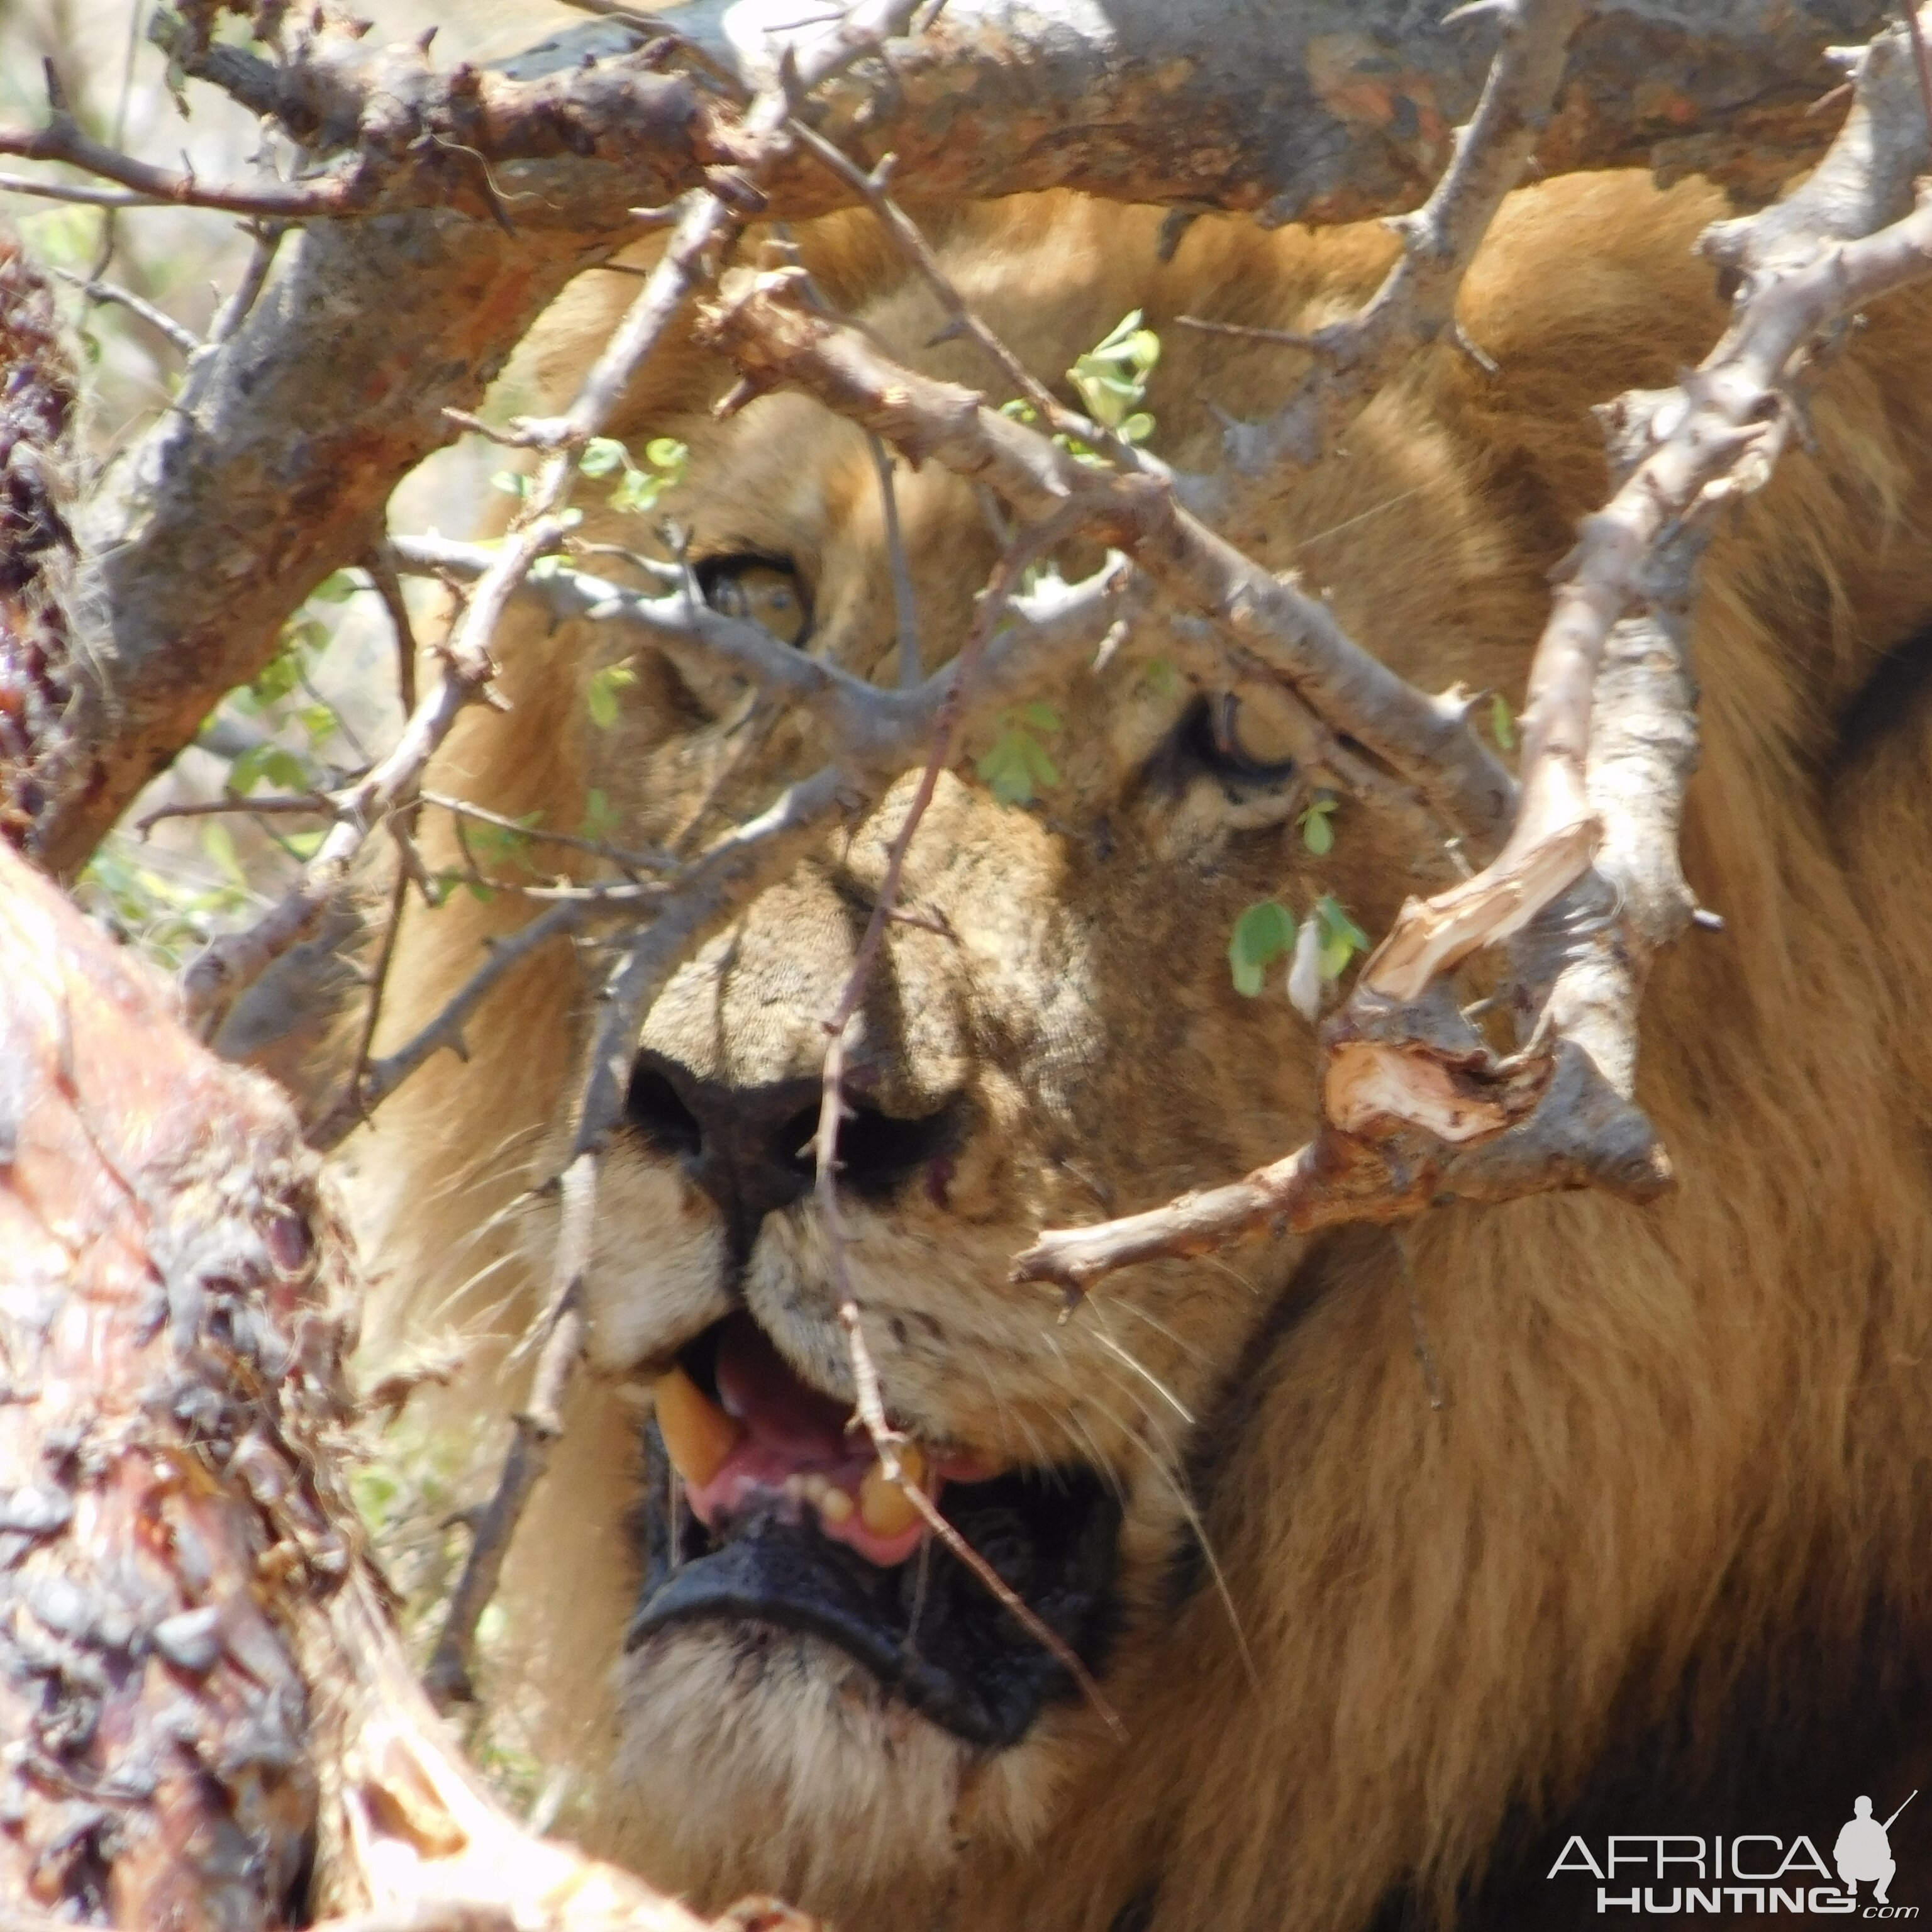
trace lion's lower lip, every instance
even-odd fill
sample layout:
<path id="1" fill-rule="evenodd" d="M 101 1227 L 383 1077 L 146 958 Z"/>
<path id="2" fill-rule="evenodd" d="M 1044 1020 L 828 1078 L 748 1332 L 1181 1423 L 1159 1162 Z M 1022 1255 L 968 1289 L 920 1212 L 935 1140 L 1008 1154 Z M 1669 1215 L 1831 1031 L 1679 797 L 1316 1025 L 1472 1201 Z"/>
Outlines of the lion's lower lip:
<path id="1" fill-rule="evenodd" d="M 734 1521 L 716 1541 L 680 1506 L 676 1524 L 669 1520 L 663 1451 L 654 1424 L 648 1433 L 652 1502 L 645 1513 L 646 1575 L 627 1648 L 670 1626 L 706 1622 L 762 1624 L 815 1636 L 838 1646 L 904 1702 L 976 1747 L 1004 1749 L 1023 1738 L 1046 1703 L 1076 1695 L 1068 1676 L 950 1552 L 935 1544 L 924 1559 L 883 1569 L 823 1534 L 812 1513 L 772 1509 Z M 1089 1472 L 1018 1472 L 946 1491 L 946 1516 L 1090 1668 L 1099 1670 L 1114 1622 L 1111 1588 L 1120 1512 L 1111 1491 Z"/>

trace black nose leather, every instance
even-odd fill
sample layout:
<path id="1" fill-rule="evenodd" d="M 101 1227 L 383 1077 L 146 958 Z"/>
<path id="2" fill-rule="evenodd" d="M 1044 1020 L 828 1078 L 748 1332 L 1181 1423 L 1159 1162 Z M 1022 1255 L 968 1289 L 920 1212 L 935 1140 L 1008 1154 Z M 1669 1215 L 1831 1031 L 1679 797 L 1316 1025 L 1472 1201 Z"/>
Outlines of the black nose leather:
<path id="1" fill-rule="evenodd" d="M 736 1259 L 747 1255 L 766 1216 L 803 1196 L 815 1183 L 813 1141 L 819 1118 L 822 1085 L 814 1077 L 744 1088 L 700 1077 L 668 1055 L 646 1049 L 637 1056 L 627 1094 L 628 1123 L 660 1154 L 680 1159 L 692 1180 L 710 1196 L 724 1216 Z M 928 1159 L 950 1151 L 956 1141 L 962 1109 L 956 1100 L 918 1118 L 896 1116 L 848 1092 L 839 1138 L 838 1177 L 841 1185 L 868 1197 L 883 1197 Z"/>

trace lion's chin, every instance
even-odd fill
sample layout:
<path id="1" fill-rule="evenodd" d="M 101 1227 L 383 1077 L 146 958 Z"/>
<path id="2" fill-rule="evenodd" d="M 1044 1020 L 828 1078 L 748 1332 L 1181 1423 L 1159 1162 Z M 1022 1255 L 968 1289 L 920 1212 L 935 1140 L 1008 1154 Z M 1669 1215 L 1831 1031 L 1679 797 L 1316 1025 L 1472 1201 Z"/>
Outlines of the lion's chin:
<path id="1" fill-rule="evenodd" d="M 884 1893 L 904 1904 L 942 1895 L 966 1837 L 1023 1847 L 1036 1834 L 1051 1807 L 1054 1753 L 1033 1744 L 987 1753 L 917 1714 L 839 1647 L 817 1636 L 753 1622 L 674 1623 L 656 1630 L 628 1651 L 618 1673 L 620 1738 L 614 1768 L 625 1815 L 617 1829 L 623 1853 L 655 1881 L 712 1910 L 753 1892 L 780 1894 L 820 1915 L 860 1916 Z"/>

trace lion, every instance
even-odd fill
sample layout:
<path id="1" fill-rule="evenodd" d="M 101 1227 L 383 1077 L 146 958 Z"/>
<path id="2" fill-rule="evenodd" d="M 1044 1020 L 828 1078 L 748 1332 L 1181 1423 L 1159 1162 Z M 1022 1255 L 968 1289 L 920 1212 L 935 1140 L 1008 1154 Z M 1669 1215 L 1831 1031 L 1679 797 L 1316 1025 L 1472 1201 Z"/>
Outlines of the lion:
<path id="1" fill-rule="evenodd" d="M 1311 1132 L 1316 1034 L 1275 982 L 1249 998 L 1230 983 L 1229 933 L 1248 905 L 1334 899 L 1372 938 L 1441 862 L 1370 802 L 1341 799 L 1312 848 L 1292 714 L 1217 684 L 1190 620 L 1156 602 L 1120 650 L 1062 680 L 1033 724 L 1049 763 L 1030 800 L 994 795 L 982 735 L 938 784 L 852 1037 L 839 1187 L 854 1291 L 886 1405 L 944 1511 L 1084 1662 L 1122 1732 L 923 1531 L 869 1466 L 808 1154 L 826 1036 L 913 779 L 831 832 L 683 964 L 646 1016 L 604 1178 L 589 1291 L 591 1369 L 509 1564 L 496 1698 L 526 1711 L 538 1756 L 571 1772 L 573 1833 L 706 1910 L 770 1892 L 855 1932 L 922 1926 L 1129 1932 L 1556 1924 L 1598 1914 L 1591 1882 L 1546 1876 L 1571 1835 L 1830 1833 L 1856 1792 L 1920 1783 L 1932 1648 L 1932 743 L 1908 646 L 1932 617 L 1932 409 L 1924 297 L 1866 316 L 1820 376 L 1802 442 L 1712 542 L 1695 618 L 1704 747 L 1682 841 L 1689 880 L 1724 921 L 1660 959 L 1646 1001 L 1641 1091 L 1681 1184 L 1648 1209 L 1574 1193 L 1142 1264 L 1102 1282 L 1077 1310 L 1009 1272 L 1038 1231 L 1142 1210 L 1281 1156 Z M 1460 316 L 1493 369 L 1447 343 L 1419 356 L 1306 473 L 1282 479 L 1240 541 L 1322 590 L 1352 634 L 1422 687 L 1520 694 L 1555 566 L 1609 483 L 1594 404 L 1673 380 L 1721 332 L 1725 303 L 1694 243 L 1724 204 L 1710 185 L 1604 173 L 1550 180 L 1510 198 L 1466 281 Z M 1193 472 L 1220 464 L 1223 420 L 1278 405 L 1310 367 L 1294 347 L 1188 328 L 1182 315 L 1306 333 L 1358 305 L 1394 259 L 1380 226 L 1310 230 L 1125 208 L 1054 194 L 932 218 L 948 273 L 1029 367 L 1051 381 L 1136 309 L 1162 345 L 1145 397 L 1159 455 Z M 359 1144 L 364 1189 L 384 1191 L 377 1347 L 456 1328 L 470 1339 L 454 1412 L 472 1436 L 514 1396 L 517 1336 L 542 1301 L 595 968 L 560 941 L 505 981 Z M 548 622 L 530 605 L 499 636 L 504 708 L 467 716 L 434 782 L 502 815 L 638 847 L 700 847 L 820 760 L 808 728 L 619 626 Z M 795 393 L 713 416 L 734 374 L 688 329 L 645 368 L 612 434 L 682 442 L 688 466 L 660 508 L 712 601 L 878 682 L 898 676 L 893 587 L 873 453 L 862 432 Z M 862 215 L 796 234 L 816 288 L 897 356 L 1003 400 L 1000 379 Z M 926 668 L 956 653 L 1004 536 L 998 511 L 952 475 L 900 467 L 896 488 Z M 405 917 L 383 1023 L 391 1044 L 424 1023 L 530 907 L 462 894 Z M 517 401 L 563 400 L 637 284 L 614 273 L 580 278 L 520 365 Z M 637 554 L 668 555 L 652 520 L 591 507 L 580 536 Z"/>

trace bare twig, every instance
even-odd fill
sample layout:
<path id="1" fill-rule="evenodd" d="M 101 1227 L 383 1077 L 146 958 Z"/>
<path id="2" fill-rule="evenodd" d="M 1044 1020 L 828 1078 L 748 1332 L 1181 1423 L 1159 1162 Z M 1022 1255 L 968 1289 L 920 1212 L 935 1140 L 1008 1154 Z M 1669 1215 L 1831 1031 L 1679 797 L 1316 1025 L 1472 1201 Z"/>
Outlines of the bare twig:
<path id="1" fill-rule="evenodd" d="M 484 694 L 495 669 L 488 655 L 489 639 L 513 586 L 508 567 L 484 575 L 444 653 L 440 677 L 410 717 L 392 752 L 358 781 L 334 796 L 334 823 L 292 886 L 261 920 L 244 930 L 216 939 L 189 965 L 183 976 L 184 1005 L 206 1037 L 212 1037 L 240 994 L 277 958 L 312 932 L 348 879 L 352 862 L 376 825 L 411 795 L 423 770 L 464 708 Z M 521 560 L 523 569 L 560 538 L 565 525 L 556 516 L 543 515 L 525 526 L 503 543 L 501 557 Z"/>
<path id="2" fill-rule="evenodd" d="M 676 870 L 680 862 L 670 854 L 657 850 L 642 851 L 619 847 L 609 842 L 527 825 L 472 803 L 425 789 L 418 794 L 422 802 L 449 812 L 452 817 L 490 826 L 533 842 L 556 845 L 602 859 L 629 873 Z"/>
<path id="3" fill-rule="evenodd" d="M 1516 185 L 1545 124 L 1564 70 L 1566 48 L 1586 10 L 1584 0 L 1512 0 L 1480 10 L 1498 17 L 1503 34 L 1474 116 L 1456 132 L 1453 158 L 1423 207 L 1387 223 L 1402 240 L 1402 253 L 1374 296 L 1360 310 L 1294 343 L 1316 356 L 1316 365 L 1288 402 L 1262 422 L 1230 424 L 1226 445 L 1231 467 L 1238 476 L 1263 476 L 1285 461 L 1307 466 L 1332 446 L 1342 428 L 1417 350 L 1456 329 L 1454 310 L 1462 280 L 1504 196 Z"/>
<path id="4" fill-rule="evenodd" d="M 388 618 L 396 650 L 398 687 L 401 706 L 405 716 L 414 712 L 417 701 L 417 665 L 421 653 L 393 553 L 386 543 L 374 546 L 365 562 L 368 574 Z"/>
<path id="5" fill-rule="evenodd" d="M 589 909 L 580 901 L 564 901 L 553 905 L 512 935 L 493 941 L 484 961 L 428 1024 L 398 1048 L 370 1062 L 360 1084 L 304 1136 L 310 1145 L 326 1153 L 340 1144 L 386 1098 L 436 1052 L 447 1049 L 466 1058 L 464 1028 L 483 1001 L 502 980 L 551 940 L 573 934 L 583 925 Z"/>
<path id="6" fill-rule="evenodd" d="M 1123 470 L 1166 473 L 1156 459 L 1117 436 L 1108 428 L 1064 404 L 1021 360 L 963 298 L 918 226 L 886 191 L 895 159 L 888 154 L 869 172 L 860 168 L 838 148 L 801 122 L 793 122 L 793 132 L 806 150 L 863 199 L 887 234 L 939 301 L 950 317 L 949 331 L 973 339 L 1000 370 L 1016 397 L 1024 399 L 1054 431 L 1076 437 L 1105 454 Z"/>
<path id="7" fill-rule="evenodd" d="M 142 296 L 122 286 L 56 267 L 52 272 L 62 280 L 77 288 L 91 300 L 122 306 L 155 329 L 185 354 L 191 355 L 202 346 L 202 340 L 194 332 Z"/>
<path id="8" fill-rule="evenodd" d="M 894 596 L 900 686 L 905 689 L 917 686 L 923 680 L 916 596 L 898 514 L 893 470 L 895 460 L 875 434 L 868 438 L 879 484 L 881 514 Z"/>
<path id="9" fill-rule="evenodd" d="M 39 130 L 0 128 L 0 154 L 71 165 L 126 190 L 120 194 L 12 176 L 0 180 L 0 184 L 16 191 L 112 207 L 183 206 L 208 208 L 278 222 L 351 214 L 373 197 L 376 182 L 364 171 L 312 177 L 298 183 L 279 183 L 267 176 L 249 182 L 205 182 L 191 172 L 165 169 L 118 152 L 86 134 L 57 98 L 49 123 Z"/>
<path id="10" fill-rule="evenodd" d="M 1913 61 L 1928 130 L 1932 132 L 1932 49 L 1928 49 L 1927 38 L 1916 0 L 1906 0 L 1901 10 L 1912 47 Z"/>
<path id="11" fill-rule="evenodd" d="M 366 1088 L 374 1040 L 379 1026 L 389 973 L 400 930 L 411 874 L 398 850 L 396 875 L 389 892 L 386 916 L 376 958 L 370 970 L 368 992 L 353 1062 L 338 1109 L 358 1111 Z"/>
<path id="12" fill-rule="evenodd" d="M 214 800 L 171 803 L 155 808 L 135 820 L 132 830 L 143 838 L 158 824 L 170 820 L 232 815 L 283 816 L 286 815 L 332 816 L 338 808 L 332 796 L 321 793 L 250 796 L 229 792 Z"/>

